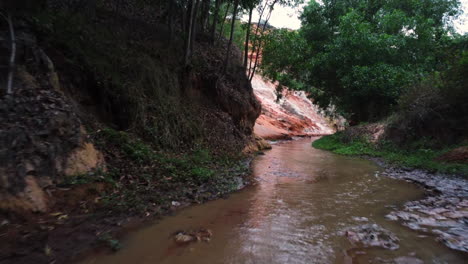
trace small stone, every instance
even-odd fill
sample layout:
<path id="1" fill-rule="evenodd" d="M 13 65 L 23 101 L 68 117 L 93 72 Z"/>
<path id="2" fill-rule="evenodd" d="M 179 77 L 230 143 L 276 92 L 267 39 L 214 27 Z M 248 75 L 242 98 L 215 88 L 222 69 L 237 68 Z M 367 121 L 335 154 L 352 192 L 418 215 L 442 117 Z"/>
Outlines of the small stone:
<path id="1" fill-rule="evenodd" d="M 404 257 L 399 257 L 395 259 L 394 260 L 395 264 L 424 264 L 424 262 L 420 259 L 414 257 L 406 256 L 402 256 Z"/>
<path id="2" fill-rule="evenodd" d="M 192 236 L 187 234 L 181 233 L 177 233 L 174 237 L 175 242 L 178 243 L 182 244 L 187 243 L 194 241 L 195 241 L 195 237 Z"/>

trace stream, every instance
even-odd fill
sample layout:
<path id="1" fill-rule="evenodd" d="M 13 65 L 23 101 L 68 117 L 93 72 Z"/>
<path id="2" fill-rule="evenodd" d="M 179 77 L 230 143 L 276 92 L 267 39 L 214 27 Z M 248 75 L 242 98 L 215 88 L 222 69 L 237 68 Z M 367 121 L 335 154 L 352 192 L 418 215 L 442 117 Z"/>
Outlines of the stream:
<path id="1" fill-rule="evenodd" d="M 111 254 L 95 254 L 84 260 L 84 264 L 151 263 L 268 263 L 399 263 L 466 263 L 468 256 L 465 252 L 451 249 L 426 230 L 416 230 L 404 225 L 398 220 L 401 214 L 395 213 L 403 209 L 408 202 L 425 199 L 427 191 L 417 185 L 397 178 L 383 175 L 383 169 L 371 161 L 359 158 L 342 156 L 312 148 L 311 143 L 314 139 L 305 138 L 274 144 L 273 149 L 253 160 L 252 168 L 256 183 L 223 199 L 181 209 L 176 215 L 166 217 L 156 223 L 128 234 L 122 242 L 123 249 Z M 195 242 L 181 245 L 174 242 L 173 234 L 179 230 L 195 230 L 200 228 L 210 229 L 212 235 L 209 242 Z"/>

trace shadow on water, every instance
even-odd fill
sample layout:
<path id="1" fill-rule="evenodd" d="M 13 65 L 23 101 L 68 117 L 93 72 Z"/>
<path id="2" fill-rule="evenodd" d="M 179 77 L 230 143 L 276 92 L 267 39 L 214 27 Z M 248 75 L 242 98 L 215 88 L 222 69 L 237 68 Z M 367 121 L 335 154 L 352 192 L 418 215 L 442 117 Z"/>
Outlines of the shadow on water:
<path id="1" fill-rule="evenodd" d="M 155 224 L 128 235 L 123 242 L 123 249 L 116 253 L 108 255 L 93 255 L 82 263 L 119 263 L 293 263 L 464 263 L 465 255 L 449 249 L 431 237 L 409 229 L 396 222 L 387 220 L 384 215 L 407 201 L 423 197 L 424 191 L 413 184 L 381 176 L 381 169 L 372 162 L 357 158 L 341 156 L 312 148 L 311 143 L 312 139 L 303 139 L 274 145 L 273 149 L 253 162 L 253 171 L 258 183 L 232 195 L 227 200 L 219 200 L 181 210 L 177 215 L 167 217 Z M 346 229 L 367 223 L 376 224 L 394 233 L 399 239 L 399 249 L 393 250 L 374 248 L 360 248 L 350 243 L 345 236 Z M 212 230 L 213 236 L 209 243 L 201 242 L 178 246 L 171 237 L 176 230 L 206 228 Z"/>

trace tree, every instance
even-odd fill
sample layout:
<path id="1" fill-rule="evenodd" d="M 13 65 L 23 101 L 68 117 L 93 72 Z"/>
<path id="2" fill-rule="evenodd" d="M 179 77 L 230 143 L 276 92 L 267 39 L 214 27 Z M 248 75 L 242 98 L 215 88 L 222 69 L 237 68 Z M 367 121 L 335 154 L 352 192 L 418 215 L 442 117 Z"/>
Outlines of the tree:
<path id="1" fill-rule="evenodd" d="M 227 48 L 226 56 L 223 67 L 223 72 L 226 73 L 229 61 L 230 52 L 231 50 L 233 37 L 234 33 L 236 17 L 237 15 L 237 11 L 239 4 L 239 0 L 234 0 L 234 7 L 231 20 L 231 27 L 230 36 Z"/>
<path id="2" fill-rule="evenodd" d="M 16 40 L 12 16 L 9 12 L 7 16 L 6 16 L 1 13 L 0 14 L 6 21 L 7 21 L 10 33 L 10 38 L 11 46 L 9 64 L 9 68 L 7 81 L 6 90 L 6 94 L 11 94 L 13 89 L 13 81 L 15 68 L 16 48 Z"/>
<path id="3" fill-rule="evenodd" d="M 244 57 L 243 66 L 246 70 L 247 68 L 248 59 L 249 47 L 249 39 L 251 31 L 252 14 L 253 14 L 254 5 L 253 5 L 249 7 L 249 16 L 246 33 L 244 48 Z"/>
<path id="4" fill-rule="evenodd" d="M 204 33 L 207 28 L 208 20 L 209 16 L 209 12 L 211 1 L 209 0 L 202 0 L 202 4 L 200 20 L 200 27 Z"/>
<path id="5" fill-rule="evenodd" d="M 251 81 L 254 75 L 255 75 L 256 69 L 259 63 L 259 57 L 261 52 L 263 52 L 263 41 L 264 35 L 266 31 L 265 30 L 267 26 L 272 13 L 276 4 L 283 6 L 288 6 L 293 7 L 298 5 L 304 1 L 300 0 L 273 0 L 271 1 L 265 0 L 265 6 L 260 3 L 259 7 L 259 19 L 256 28 L 254 36 L 254 40 L 252 44 L 252 53 L 255 53 L 255 56 L 254 60 L 250 60 L 249 66 L 247 75 Z M 266 19 L 262 19 L 264 14 L 266 14 Z M 263 20 L 263 25 L 261 24 Z M 267 13 L 264 12 L 267 11 Z"/>
<path id="6" fill-rule="evenodd" d="M 220 4 L 221 4 L 221 0 L 216 0 L 215 3 L 215 7 L 213 17 L 213 21 L 211 29 L 210 38 L 211 43 L 213 44 L 215 40 L 216 27 L 218 20 Z M 224 21 L 223 22 L 224 24 Z"/>
<path id="7" fill-rule="evenodd" d="M 223 17 L 222 24 L 221 22 L 221 27 L 219 37 L 221 38 L 223 35 L 224 26 L 226 22 L 226 20 L 229 10 L 231 6 L 231 2 L 228 2 L 228 3 L 226 7 L 225 13 Z"/>
<path id="8" fill-rule="evenodd" d="M 280 73 L 274 77 L 296 83 L 298 87 L 306 87 L 320 104 L 325 107 L 331 103 L 335 105 L 350 118 L 357 121 L 372 121 L 389 115 L 394 109 L 399 97 L 407 87 L 439 67 L 441 53 L 453 31 L 449 21 L 459 13 L 459 0 L 388 0 L 384 1 L 366 0 L 324 0 L 319 3 L 313 0 L 309 3 L 301 16 L 302 26 L 297 36 L 281 33 L 286 39 L 270 38 L 264 49 L 265 54 L 272 56 L 274 50 L 281 45 L 286 45 L 274 61 L 265 56 L 263 68 L 272 75 L 273 71 Z M 301 38 L 307 44 L 298 48 L 288 38 Z M 278 58 L 282 54 L 290 58 Z"/>
<path id="9" fill-rule="evenodd" d="M 186 28 L 187 36 L 185 40 L 185 46 L 184 63 L 185 67 L 189 64 L 191 55 L 191 51 L 193 46 L 191 42 L 194 39 L 192 35 L 193 35 L 193 25 L 195 21 L 196 15 L 196 11 L 195 13 L 196 7 L 196 1 L 199 1 L 197 0 L 189 0 L 189 4 L 187 7 L 187 12 L 185 13 L 189 13 Z"/>

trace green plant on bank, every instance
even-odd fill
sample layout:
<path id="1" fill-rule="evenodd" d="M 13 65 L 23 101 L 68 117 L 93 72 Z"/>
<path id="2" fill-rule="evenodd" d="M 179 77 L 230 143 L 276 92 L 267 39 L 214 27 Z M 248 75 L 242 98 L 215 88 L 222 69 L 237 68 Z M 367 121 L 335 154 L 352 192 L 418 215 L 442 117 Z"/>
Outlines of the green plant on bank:
<path id="1" fill-rule="evenodd" d="M 112 179 L 118 180 L 113 189 L 107 191 L 103 196 L 103 205 L 115 212 L 149 212 L 152 204 L 156 204 L 166 208 L 170 205 L 171 201 L 185 199 L 187 194 L 191 195 L 194 190 L 198 194 L 198 187 L 202 186 L 209 187 L 209 195 L 215 194 L 220 195 L 235 190 L 237 186 L 237 177 L 245 174 L 247 168 L 239 162 L 239 157 L 213 156 L 208 150 L 201 147 L 196 147 L 190 152 L 175 154 L 161 150 L 156 150 L 154 146 L 139 138 L 135 134 L 104 127 L 96 135 L 100 149 L 108 149 L 125 160 L 130 160 L 132 164 L 128 165 L 131 175 L 121 183 L 121 176 L 118 172 Z M 80 182 L 88 180 L 80 178 Z M 126 171 L 124 175 L 130 173 Z"/>
<path id="2" fill-rule="evenodd" d="M 117 251 L 121 249 L 122 247 L 122 245 L 118 239 L 113 238 L 110 234 L 106 233 L 98 236 L 98 241 L 102 242 L 103 243 L 114 251 Z"/>
<path id="3" fill-rule="evenodd" d="M 150 161 L 159 158 L 149 145 L 146 144 L 137 138 L 131 139 L 128 133 L 121 131 L 117 131 L 113 129 L 107 128 L 103 128 L 100 133 L 108 142 L 117 146 L 131 159 L 137 162 L 141 163 Z"/>
<path id="4" fill-rule="evenodd" d="M 161 153 L 157 153 L 150 145 L 135 137 L 130 136 L 127 132 L 119 131 L 109 128 L 103 128 L 100 132 L 107 144 L 111 144 L 119 148 L 129 158 L 138 163 L 147 163 L 156 162 L 159 164 L 165 169 L 172 173 L 179 171 L 191 171 L 193 176 L 209 175 L 211 174 L 208 169 L 202 168 L 210 165 L 212 162 L 216 162 L 208 150 L 204 149 L 199 149 L 195 150 L 191 153 L 176 157 Z"/>
<path id="5" fill-rule="evenodd" d="M 347 143 L 343 137 L 343 133 L 339 132 L 338 133 L 320 138 L 312 143 L 313 147 L 319 149 L 328 150 L 338 154 L 351 156 L 362 155 L 381 158 L 393 165 L 400 167 L 422 169 L 432 172 L 437 172 L 455 174 L 468 175 L 468 164 L 446 163 L 434 160 L 439 156 L 456 147 L 454 146 L 439 150 L 430 149 L 426 147 L 428 142 L 414 142 L 411 149 L 402 149 L 389 142 L 383 142 L 379 144 L 373 144 L 364 138 L 355 139 Z M 422 140 L 427 141 L 427 139 Z"/>
<path id="6" fill-rule="evenodd" d="M 210 169 L 201 167 L 196 167 L 192 169 L 191 170 L 191 175 L 196 179 L 199 181 L 204 182 L 208 181 L 214 175 L 214 171 Z"/>
<path id="7" fill-rule="evenodd" d="M 65 178 L 63 182 L 58 185 L 63 186 L 68 186 L 86 184 L 98 182 L 108 183 L 112 184 L 116 184 L 116 180 L 118 179 L 118 173 L 117 171 L 113 169 L 109 169 L 108 171 L 104 171 L 100 169 L 87 173 L 79 174 L 68 176 Z"/>

